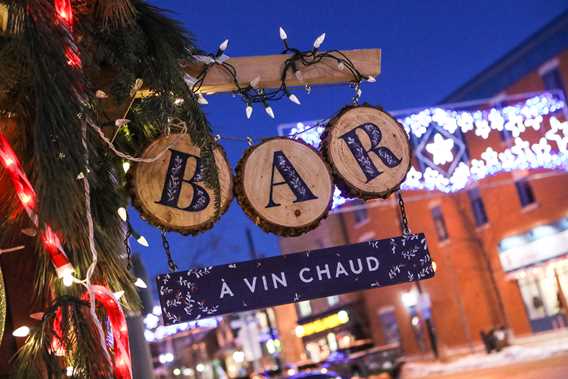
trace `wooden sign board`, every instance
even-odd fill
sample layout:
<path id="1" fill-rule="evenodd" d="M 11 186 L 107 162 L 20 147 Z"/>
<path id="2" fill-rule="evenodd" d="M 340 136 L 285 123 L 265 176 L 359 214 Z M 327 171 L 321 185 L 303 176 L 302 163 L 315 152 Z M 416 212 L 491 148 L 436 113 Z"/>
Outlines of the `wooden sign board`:
<path id="1" fill-rule="evenodd" d="M 232 199 L 232 179 L 231 168 L 221 147 L 217 146 L 214 151 L 215 160 L 219 175 L 221 199 L 221 207 L 218 213 L 215 209 L 215 191 L 205 184 L 202 169 L 200 148 L 193 144 L 188 134 L 171 134 L 155 141 L 142 153 L 142 158 L 149 158 L 156 157 L 160 152 L 165 151 L 156 161 L 137 164 L 131 171 L 131 192 L 134 204 L 148 221 L 168 230 L 172 230 L 187 234 L 195 234 L 208 229 L 212 227 L 214 223 L 228 208 Z"/>
<path id="2" fill-rule="evenodd" d="M 342 110 L 339 115 L 330 121 L 322 138 L 322 145 L 323 155 L 332 167 L 336 183 L 343 193 L 349 197 L 357 197 L 366 199 L 387 197 L 399 188 L 411 166 L 411 152 L 409 140 L 403 127 L 392 116 L 378 108 L 365 105 L 361 106 L 351 106 Z"/>
<path id="3" fill-rule="evenodd" d="M 415 234 L 405 236 L 310 251 L 238 263 L 196 269 L 159 275 L 157 282 L 164 323 L 168 325 L 235 312 L 251 310 L 368 289 L 432 278 L 434 273 L 424 234 Z"/>
<path id="4" fill-rule="evenodd" d="M 331 174 L 326 164 L 313 147 L 301 141 L 278 137 L 269 139 L 258 145 L 250 147 L 238 164 L 235 189 L 237 199 L 247 215 L 257 224 L 266 231 L 285 236 L 298 235 L 317 227 L 321 219 L 327 216 L 333 197 L 333 183 Z"/>

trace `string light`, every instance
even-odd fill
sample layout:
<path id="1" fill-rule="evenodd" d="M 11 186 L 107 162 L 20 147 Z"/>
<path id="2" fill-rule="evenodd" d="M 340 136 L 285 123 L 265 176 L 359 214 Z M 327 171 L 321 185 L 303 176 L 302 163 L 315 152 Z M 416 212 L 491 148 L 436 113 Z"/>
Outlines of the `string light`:
<path id="1" fill-rule="evenodd" d="M 224 53 L 228 46 L 229 41 L 230 40 L 226 39 L 219 45 L 218 51 L 216 55 L 219 56 L 220 56 Z"/>
<path id="2" fill-rule="evenodd" d="M 274 119 L 275 117 L 274 111 L 273 110 L 270 105 L 266 102 L 264 102 L 264 107 L 265 111 L 268 115 L 270 118 Z"/>
<path id="3" fill-rule="evenodd" d="M 136 240 L 139 244 L 145 247 L 149 247 L 149 243 L 148 242 L 144 236 L 140 235 Z"/>
<path id="4" fill-rule="evenodd" d="M 138 277 L 134 283 L 135 286 L 143 289 L 149 288 L 148 287 L 145 281 L 142 279 Z"/>
<path id="5" fill-rule="evenodd" d="M 119 207 L 121 208 L 118 208 L 117 212 L 122 221 L 125 222 L 128 220 L 128 215 L 127 210 L 123 207 Z"/>
<path id="6" fill-rule="evenodd" d="M 327 33 L 323 33 L 317 37 L 314 42 L 313 47 L 316 50 L 318 50 L 325 40 L 326 34 Z"/>
<path id="7" fill-rule="evenodd" d="M 325 61 L 334 62 L 342 69 L 348 68 L 353 77 L 353 82 L 358 83 L 365 81 L 371 82 L 376 81 L 374 77 L 363 76 L 352 61 L 339 51 L 318 51 L 327 36 L 324 32 L 315 39 L 312 51 L 302 51 L 288 46 L 288 36 L 284 29 L 279 27 L 279 36 L 285 47 L 283 53 L 288 55 L 282 67 L 280 87 L 272 89 L 259 89 L 259 79 L 255 78 L 245 86 L 241 85 L 236 67 L 227 61 L 225 55 L 219 56 L 229 44 L 227 40 L 220 45 L 216 54 L 202 55 L 193 55 L 195 60 L 204 64 L 203 68 L 195 77 L 188 74 L 184 75 L 184 80 L 194 94 L 196 94 L 197 100 L 200 104 L 206 104 L 206 100 L 200 96 L 200 91 L 210 70 L 214 66 L 230 77 L 235 88 L 234 94 L 240 96 L 245 104 L 245 114 L 249 120 L 252 113 L 252 104 L 257 103 L 263 103 L 266 112 L 271 118 L 275 118 L 274 112 L 271 106 L 266 103 L 270 101 L 279 100 L 285 96 L 292 102 L 301 105 L 299 98 L 288 91 L 286 82 L 291 70 L 297 80 L 303 83 L 304 79 L 302 72 L 297 67 L 308 67 Z M 306 83 L 306 90 L 309 95 L 310 87 Z M 361 89 L 357 88 L 358 96 L 361 96 Z"/>
<path id="8" fill-rule="evenodd" d="M 298 105 L 301 105 L 301 103 L 298 97 L 294 94 L 290 93 L 288 96 L 288 99 L 292 102 Z"/>
<path id="9" fill-rule="evenodd" d="M 282 27 L 279 27 L 279 36 L 283 43 L 286 49 L 288 49 L 288 45 L 287 40 L 288 37 L 286 32 L 285 31 Z"/>
<path id="10" fill-rule="evenodd" d="M 245 110 L 246 118 L 249 119 L 251 118 L 253 111 L 253 106 L 252 108 L 251 104 L 247 104 Z"/>
<path id="11" fill-rule="evenodd" d="M 131 166 L 130 162 L 128 161 L 124 161 L 122 164 L 123 171 L 126 173 L 128 172 Z"/>
<path id="12" fill-rule="evenodd" d="M 30 332 L 30 328 L 29 327 L 24 325 L 14 330 L 12 334 L 15 337 L 26 337 L 28 336 Z"/>
<path id="13" fill-rule="evenodd" d="M 62 281 L 65 287 L 69 287 L 73 284 L 74 280 L 72 273 L 68 273 L 63 276 Z"/>
<path id="14" fill-rule="evenodd" d="M 203 94 L 199 93 L 197 95 L 197 101 L 199 104 L 206 105 L 210 103 L 208 101 Z"/>
<path id="15" fill-rule="evenodd" d="M 489 176 L 518 169 L 536 169 L 540 168 L 568 170 L 568 121 L 561 121 L 555 113 L 563 109 L 566 105 L 562 97 L 554 93 L 543 93 L 519 99 L 504 107 L 495 107 L 467 111 L 439 108 L 428 108 L 398 117 L 398 121 L 402 124 L 406 131 L 417 143 L 419 147 L 423 144 L 423 151 L 416 151 L 417 158 L 428 155 L 430 162 L 421 170 L 411 167 L 401 188 L 408 190 L 435 190 L 448 193 L 463 190 L 471 180 L 480 180 Z M 468 157 L 463 153 L 456 152 L 457 148 L 465 147 L 463 140 L 457 133 L 462 133 L 467 139 L 476 136 L 484 140 L 497 131 L 509 131 L 513 137 L 512 144 L 501 151 L 497 151 L 491 146 L 486 147 L 478 157 Z M 316 147 L 320 144 L 323 127 L 311 128 L 316 122 L 282 125 L 278 128 L 298 139 L 297 132 L 303 132 L 300 138 Z M 546 130 L 538 141 L 522 138 L 527 130 L 542 131 L 546 125 Z M 337 190 L 334 195 L 334 207 L 345 202 Z M 442 169 L 450 164 L 453 168 L 448 173 Z M 549 116 L 549 127 L 544 121 Z M 473 105 L 467 104 L 470 110 Z M 454 109 L 461 105 L 456 104 Z"/>
<path id="16" fill-rule="evenodd" d="M 117 291 L 113 293 L 114 296 L 117 301 L 120 300 L 125 293 L 123 290 L 119 290 L 121 291 Z"/>

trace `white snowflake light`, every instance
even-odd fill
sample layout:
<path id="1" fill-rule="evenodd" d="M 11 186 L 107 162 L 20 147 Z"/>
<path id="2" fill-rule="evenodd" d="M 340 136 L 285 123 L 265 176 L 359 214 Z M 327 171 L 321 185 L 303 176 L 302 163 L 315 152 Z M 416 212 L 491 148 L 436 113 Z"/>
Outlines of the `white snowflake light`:
<path id="1" fill-rule="evenodd" d="M 438 164 L 443 165 L 443 164 L 452 162 L 454 158 L 452 152 L 454 145 L 454 141 L 451 139 L 445 139 L 441 134 L 437 133 L 434 137 L 433 142 L 426 145 L 426 150 L 432 155 L 434 164 Z"/>

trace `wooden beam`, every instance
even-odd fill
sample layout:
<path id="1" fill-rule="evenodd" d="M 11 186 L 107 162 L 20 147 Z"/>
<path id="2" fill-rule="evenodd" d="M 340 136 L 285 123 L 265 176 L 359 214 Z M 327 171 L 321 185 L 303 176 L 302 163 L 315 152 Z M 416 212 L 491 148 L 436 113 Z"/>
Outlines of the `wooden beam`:
<path id="1" fill-rule="evenodd" d="M 237 57 L 227 60 L 227 62 L 234 66 L 238 74 L 239 84 L 245 88 L 258 75 L 260 79 L 259 88 L 279 88 L 281 83 L 280 78 L 284 63 L 289 56 L 282 54 L 278 55 Z M 334 84 L 350 82 L 354 79 L 349 69 L 339 70 L 335 61 L 330 59 L 311 66 L 298 65 L 298 69 L 302 72 L 304 81 L 299 81 L 291 72 L 287 77 L 287 86 L 294 86 Z M 362 75 L 375 77 L 380 74 L 381 50 L 377 49 L 348 50 L 341 52 L 350 59 Z M 214 65 L 210 70 L 199 92 L 208 93 L 230 92 L 236 89 L 231 77 L 225 71 Z M 202 63 L 186 67 L 186 72 L 193 76 L 197 76 L 203 67 Z"/>

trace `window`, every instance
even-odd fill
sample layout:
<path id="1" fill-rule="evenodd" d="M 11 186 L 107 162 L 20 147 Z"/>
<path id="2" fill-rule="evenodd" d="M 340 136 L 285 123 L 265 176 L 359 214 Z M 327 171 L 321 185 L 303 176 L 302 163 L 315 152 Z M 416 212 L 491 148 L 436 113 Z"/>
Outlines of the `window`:
<path id="1" fill-rule="evenodd" d="M 486 224 L 488 220 L 484 204 L 478 187 L 468 190 L 468 194 L 470 201 L 471 206 L 475 221 L 476 226 L 480 226 Z"/>
<path id="2" fill-rule="evenodd" d="M 368 220 L 368 210 L 363 200 L 357 200 L 352 203 L 353 206 L 357 206 L 358 208 L 357 209 L 353 211 L 355 222 L 357 224 L 363 223 L 364 221 Z"/>
<path id="3" fill-rule="evenodd" d="M 441 207 L 439 206 L 435 206 L 432 210 L 432 216 L 434 223 L 437 235 L 440 242 L 448 239 L 448 234 L 444 218 L 442 212 Z"/>
<path id="4" fill-rule="evenodd" d="M 340 300 L 339 296 L 335 295 L 333 296 L 331 296 L 327 297 L 327 301 L 330 306 L 332 306 L 338 304 Z"/>
<path id="5" fill-rule="evenodd" d="M 305 317 L 310 315 L 312 311 L 310 301 L 303 301 L 298 303 L 298 307 L 300 315 L 300 317 Z"/>
<path id="6" fill-rule="evenodd" d="M 527 177 L 523 177 L 515 180 L 515 185 L 520 202 L 522 207 L 526 207 L 534 203 L 535 203 L 535 197 L 531 186 L 529 182 Z"/>
<path id="7" fill-rule="evenodd" d="M 565 94 L 565 89 L 560 71 L 558 65 L 542 73 L 541 74 L 542 79 L 546 90 L 556 90 L 554 89 L 562 90 Z"/>

